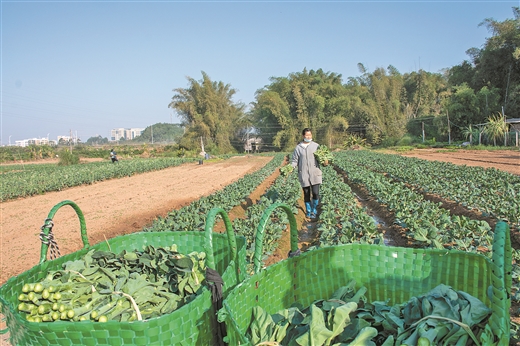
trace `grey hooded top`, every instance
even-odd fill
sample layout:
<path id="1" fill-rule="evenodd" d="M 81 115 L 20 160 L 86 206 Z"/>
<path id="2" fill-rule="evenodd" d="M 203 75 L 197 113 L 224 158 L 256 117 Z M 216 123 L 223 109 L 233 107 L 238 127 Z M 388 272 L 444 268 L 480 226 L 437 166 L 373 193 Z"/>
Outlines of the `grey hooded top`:
<path id="1" fill-rule="evenodd" d="M 322 184 L 322 172 L 319 167 L 319 161 L 315 158 L 314 153 L 318 148 L 320 146 L 315 142 L 311 141 L 307 146 L 303 145 L 301 141 L 296 147 L 293 153 L 292 158 L 291 164 L 294 168 L 298 167 L 298 175 L 300 183 L 302 187 L 307 187 L 313 185 Z"/>

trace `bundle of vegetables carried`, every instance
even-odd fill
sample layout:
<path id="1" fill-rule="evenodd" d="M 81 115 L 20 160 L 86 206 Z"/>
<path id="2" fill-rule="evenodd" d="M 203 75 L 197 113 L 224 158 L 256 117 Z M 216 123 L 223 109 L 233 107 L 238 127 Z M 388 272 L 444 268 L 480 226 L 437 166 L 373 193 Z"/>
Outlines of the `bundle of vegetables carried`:
<path id="1" fill-rule="evenodd" d="M 333 163 L 333 156 L 328 147 L 324 145 L 320 145 L 314 154 L 318 161 L 321 165 L 326 166 Z"/>
<path id="2" fill-rule="evenodd" d="M 23 284 L 19 298 L 18 310 L 26 314 L 26 319 L 31 322 L 76 321 L 88 320 L 102 322 L 110 320 L 125 321 L 144 320 L 170 313 L 195 298 L 205 278 L 205 252 L 193 252 L 187 255 L 177 252 L 176 245 L 155 248 L 149 244 L 141 251 L 122 251 L 119 255 L 109 251 L 90 250 L 82 259 L 65 262 L 62 270 L 51 271 L 41 282 Z"/>
<path id="3" fill-rule="evenodd" d="M 418 297 L 412 297 L 407 303 L 390 306 L 387 301 L 379 301 L 368 303 L 364 295 L 366 291 L 365 286 L 355 291 L 355 281 L 351 281 L 348 285 L 340 288 L 327 300 L 318 300 L 305 309 L 295 306 L 270 315 L 258 306 L 253 308 L 253 318 L 248 330 L 248 337 L 254 345 L 379 345 L 387 346 L 412 345 L 426 346 L 431 345 L 465 345 L 473 342 L 477 343 L 492 312 L 480 300 L 462 291 L 454 291 L 451 287 L 441 284 L 426 294 Z"/>
<path id="4" fill-rule="evenodd" d="M 290 164 L 288 164 L 280 168 L 280 174 L 283 176 L 287 176 L 294 171 L 294 167 Z"/>

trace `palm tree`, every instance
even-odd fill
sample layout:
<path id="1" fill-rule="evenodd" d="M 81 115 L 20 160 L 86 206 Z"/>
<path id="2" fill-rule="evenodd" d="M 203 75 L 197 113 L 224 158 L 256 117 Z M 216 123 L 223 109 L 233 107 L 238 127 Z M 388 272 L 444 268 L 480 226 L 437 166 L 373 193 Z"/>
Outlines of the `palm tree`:
<path id="1" fill-rule="evenodd" d="M 493 139 L 495 147 L 496 145 L 496 139 L 505 136 L 508 129 L 508 126 L 501 114 L 497 114 L 488 118 L 488 122 L 485 127 L 484 132 L 486 135 Z"/>
<path id="2" fill-rule="evenodd" d="M 226 153 L 234 150 L 232 143 L 237 141 L 237 122 L 244 114 L 245 105 L 233 102 L 232 98 L 236 92 L 230 85 L 219 82 L 212 81 L 206 73 L 202 71 L 203 80 L 198 81 L 188 76 L 189 88 L 180 88 L 174 89 L 175 94 L 169 106 L 170 108 L 176 109 L 187 131 L 180 141 L 181 145 L 191 149 L 199 148 L 201 137 L 205 138 L 208 147 L 212 147 L 221 153 Z"/>
<path id="3" fill-rule="evenodd" d="M 468 139 L 469 136 L 469 140 L 470 144 L 472 144 L 474 131 L 472 128 L 471 123 L 468 127 L 464 127 L 462 130 L 462 135 L 464 135 L 465 139 Z"/>

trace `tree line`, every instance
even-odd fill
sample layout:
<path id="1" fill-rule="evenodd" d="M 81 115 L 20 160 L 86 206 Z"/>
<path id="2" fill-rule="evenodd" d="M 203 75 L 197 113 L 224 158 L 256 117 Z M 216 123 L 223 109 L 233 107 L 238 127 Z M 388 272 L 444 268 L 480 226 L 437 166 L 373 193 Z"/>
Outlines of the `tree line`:
<path id="1" fill-rule="evenodd" d="M 272 150 L 290 150 L 299 141 L 301 128 L 308 127 L 313 129 L 316 139 L 323 143 L 333 143 L 346 138 L 355 131 L 371 145 L 401 138 L 406 134 L 417 136 L 425 134 L 431 138 L 461 140 L 474 136 L 482 136 L 484 126 L 494 122 L 498 124 L 494 130 L 487 130 L 486 134 L 496 142 L 503 118 L 518 117 L 520 107 L 520 7 L 512 7 L 514 18 L 501 22 L 487 18 L 480 25 L 487 28 L 491 35 L 481 48 L 471 48 L 466 51 L 469 58 L 460 64 L 436 73 L 420 70 L 402 74 L 392 65 L 369 72 L 362 63 L 357 64 L 361 75 L 343 80 L 342 75 L 317 69 L 291 73 L 287 76 L 270 78 L 270 84 L 258 90 L 248 110 L 243 103 L 231 101 L 236 91 L 230 84 L 214 81 L 203 71 L 201 81 L 188 76 L 188 87 L 174 89 L 174 95 L 169 105 L 180 116 L 185 132 L 179 141 L 180 145 L 188 149 L 200 148 L 202 138 L 206 149 L 216 153 L 243 150 L 243 144 L 247 134 L 261 138 L 265 149 Z"/>
<path id="2" fill-rule="evenodd" d="M 238 150 L 243 151 L 245 140 L 250 137 L 261 138 L 263 150 L 290 150 L 299 141 L 301 128 L 311 127 L 317 141 L 331 145 L 337 145 L 358 137 L 373 145 L 394 143 L 406 135 L 436 141 L 469 140 L 477 144 L 483 137 L 496 144 L 508 129 L 504 119 L 520 117 L 520 8 L 512 7 L 514 18 L 500 22 L 489 18 L 482 21 L 478 26 L 485 26 L 491 35 L 480 48 L 471 48 L 466 51 L 469 58 L 460 64 L 436 73 L 420 70 L 402 74 L 392 65 L 369 72 L 362 63 L 357 64 L 361 76 L 343 79 L 342 75 L 317 69 L 291 73 L 287 76 L 269 78 L 270 84 L 258 90 L 250 107 L 232 100 L 237 91 L 230 84 L 214 81 L 203 70 L 201 81 L 188 76 L 188 87 L 175 89 L 169 106 L 181 117 L 182 124 L 156 124 L 147 128 L 134 142 L 176 143 L 187 150 L 199 150 L 203 144 L 207 151 L 217 154 Z M 109 140 L 101 138 L 89 138 L 87 144 L 105 144 Z"/>

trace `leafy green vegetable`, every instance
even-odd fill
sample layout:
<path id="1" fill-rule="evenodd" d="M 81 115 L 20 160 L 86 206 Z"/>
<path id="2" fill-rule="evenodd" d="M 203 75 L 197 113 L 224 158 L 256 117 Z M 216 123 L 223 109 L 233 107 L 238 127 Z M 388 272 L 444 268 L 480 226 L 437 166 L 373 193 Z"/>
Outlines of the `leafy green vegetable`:
<path id="1" fill-rule="evenodd" d="M 287 176 L 294 171 L 294 167 L 290 164 L 288 164 L 280 168 L 280 174 L 283 176 Z"/>
<path id="2" fill-rule="evenodd" d="M 27 313 L 27 320 L 50 322 L 57 320 L 130 321 L 150 318 L 169 313 L 191 301 L 201 288 L 205 278 L 205 253 L 193 252 L 187 255 L 179 253 L 176 246 L 158 248 L 148 245 L 141 251 L 122 251 L 119 255 L 108 251 L 91 250 L 81 259 L 63 263 L 63 270 L 50 272 L 42 282 L 34 284 L 27 284 L 22 287 L 23 294 L 19 295 L 20 304 L 19 311 Z M 60 315 L 53 315 L 57 311 Z M 28 305 L 29 301 L 34 304 Z"/>
<path id="3" fill-rule="evenodd" d="M 314 154 L 320 164 L 326 166 L 333 163 L 334 158 L 332 154 L 329 150 L 327 146 L 323 145 L 320 145 Z"/>
<path id="4" fill-rule="evenodd" d="M 281 345 L 297 345 L 301 346 L 320 345 L 362 345 L 373 346 L 378 345 L 389 346 L 412 345 L 464 345 L 471 340 L 477 344 L 480 336 L 493 340 L 493 333 L 488 329 L 487 320 L 492 312 L 482 302 L 465 292 L 453 290 L 451 287 L 441 284 L 424 295 L 413 297 L 406 303 L 391 306 L 386 302 L 366 302 L 364 295 L 366 287 L 355 290 L 355 282 L 351 281 L 348 285 L 341 287 L 327 300 L 317 300 L 307 308 L 301 310 L 295 307 L 289 308 L 270 315 L 260 307 L 253 307 L 253 318 L 247 333 L 254 344 L 274 342 Z"/>

